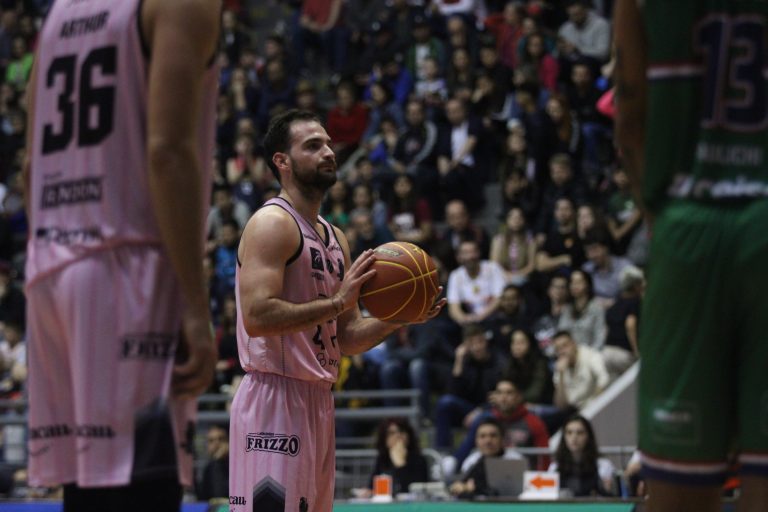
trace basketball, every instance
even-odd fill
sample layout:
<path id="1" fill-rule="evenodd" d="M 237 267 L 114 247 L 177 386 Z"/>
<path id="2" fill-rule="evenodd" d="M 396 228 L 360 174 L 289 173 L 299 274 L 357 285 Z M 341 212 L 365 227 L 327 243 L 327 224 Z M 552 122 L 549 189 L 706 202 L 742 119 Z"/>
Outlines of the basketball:
<path id="1" fill-rule="evenodd" d="M 427 312 L 433 304 L 439 289 L 438 273 L 433 260 L 424 250 L 414 244 L 405 242 L 389 242 L 374 249 L 376 260 L 372 267 L 376 269 L 376 275 L 364 283 L 361 289 L 360 300 L 371 315 L 383 321 L 402 322 L 412 322 Z"/>

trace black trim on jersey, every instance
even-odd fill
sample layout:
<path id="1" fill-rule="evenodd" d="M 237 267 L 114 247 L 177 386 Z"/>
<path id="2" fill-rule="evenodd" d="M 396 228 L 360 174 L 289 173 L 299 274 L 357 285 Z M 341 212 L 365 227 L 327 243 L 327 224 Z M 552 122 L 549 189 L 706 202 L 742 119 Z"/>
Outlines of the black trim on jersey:
<path id="1" fill-rule="evenodd" d="M 137 27 L 142 53 L 144 55 L 145 59 L 149 60 L 151 55 L 149 46 L 144 34 L 142 20 L 142 12 L 143 8 L 144 0 L 138 0 L 137 17 Z"/>
<path id="2" fill-rule="evenodd" d="M 330 227 L 331 234 L 338 244 L 341 249 L 342 246 L 340 241 L 338 238 L 336 231 L 331 223 L 324 219 L 323 219 Z M 329 246 L 330 244 L 330 238 L 329 240 Z"/>
<path id="3" fill-rule="evenodd" d="M 304 244 L 304 239 L 302 231 L 297 219 L 291 213 L 288 209 L 283 206 L 279 204 L 274 203 L 271 203 L 264 205 L 259 209 L 263 208 L 267 206 L 275 206 L 280 208 L 284 210 L 289 213 L 296 224 L 299 230 L 300 242 L 296 252 L 288 259 L 285 265 L 286 267 L 288 266 L 299 258 L 303 250 Z"/>
<path id="4" fill-rule="evenodd" d="M 236 258 L 237 266 L 240 268 L 242 268 L 242 264 L 239 258 L 239 253 L 236 254 Z"/>
<path id="5" fill-rule="evenodd" d="M 308 228 L 316 233 L 326 248 L 330 245 L 330 234 L 328 231 L 327 221 L 320 216 L 317 217 L 317 219 L 323 227 L 323 230 L 325 234 L 325 238 L 320 234 L 315 227 L 310 225 L 309 222 L 296 212 L 295 208 L 294 209 L 292 204 L 285 199 L 281 197 L 276 197 L 273 199 L 279 199 L 286 203 L 293 211 L 297 213 L 298 217 L 307 224 Z"/>

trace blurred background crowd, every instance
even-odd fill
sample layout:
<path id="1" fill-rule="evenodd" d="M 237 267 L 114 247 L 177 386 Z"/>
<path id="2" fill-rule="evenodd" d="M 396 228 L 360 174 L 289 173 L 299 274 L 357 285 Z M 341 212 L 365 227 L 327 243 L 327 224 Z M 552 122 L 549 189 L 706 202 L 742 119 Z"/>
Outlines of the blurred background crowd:
<path id="1" fill-rule="evenodd" d="M 236 352 L 234 284 L 239 234 L 252 213 L 279 190 L 259 144 L 272 115 L 294 107 L 316 111 L 327 127 L 340 169 L 338 182 L 329 190 L 321 214 L 348 233 L 353 259 L 364 250 L 392 240 L 412 242 L 428 250 L 436 260 L 449 305 L 430 323 L 402 328 L 374 350 L 342 361 L 336 390 L 418 388 L 421 425 L 432 433 L 428 442 L 445 458 L 442 468 L 460 482 L 471 452 L 480 448 L 480 433 L 498 428 L 502 448 L 548 447 L 549 436 L 565 425 L 577 424 L 594 446 L 594 435 L 575 414 L 638 359 L 637 329 L 648 244 L 648 228 L 631 195 L 627 176 L 612 144 L 612 102 L 611 0 L 226 0 L 222 17 L 216 158 L 206 260 L 220 358 L 211 394 L 232 395 L 242 373 Z M 28 233 L 19 175 L 25 152 L 26 90 L 37 37 L 51 0 L 0 0 L 0 392 L 5 416 L 24 414 L 11 400 L 23 399 L 26 374 L 24 342 L 24 247 Z M 212 427 L 206 433 L 197 496 L 212 498 L 226 482 L 226 427 Z M 590 473 L 587 493 L 611 492 L 608 479 L 592 478 L 599 465 L 595 447 L 588 463 L 558 454 L 531 459 L 530 466 L 546 469 L 553 460 L 565 478 Z M 24 464 L 24 425 L 4 426 L 4 462 L 15 471 Z M 413 438 L 412 426 L 394 420 L 378 426 L 379 447 L 387 465 L 404 458 L 386 449 L 388 426 Z M 377 425 L 339 421 L 337 436 L 375 436 Z M 23 470 L 0 477 L 10 481 L 23 482 Z M 458 496 L 477 491 L 462 485 L 451 490 Z M 357 400 L 342 405 L 362 408 L 371 401 Z"/>

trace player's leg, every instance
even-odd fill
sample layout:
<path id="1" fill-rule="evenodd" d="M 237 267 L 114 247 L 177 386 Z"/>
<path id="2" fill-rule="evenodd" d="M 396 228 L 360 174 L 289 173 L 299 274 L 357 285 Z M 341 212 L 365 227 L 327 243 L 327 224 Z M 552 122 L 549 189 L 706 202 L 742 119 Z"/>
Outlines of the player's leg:
<path id="1" fill-rule="evenodd" d="M 254 372 L 246 375 L 239 387 L 232 404 L 230 426 L 230 510 L 237 512 L 300 510 L 303 503 L 307 503 L 308 510 L 315 512 L 318 493 L 317 470 L 318 437 L 316 416 L 320 408 L 332 407 L 330 384 L 322 387 L 326 400 L 319 400 L 319 385 L 271 374 Z"/>
<path id="2" fill-rule="evenodd" d="M 642 317 L 640 348 L 642 359 L 639 394 L 639 441 L 650 498 L 648 510 L 652 512 L 699 512 L 703 510 L 720 510 L 720 489 L 726 468 L 726 457 L 733 432 L 735 406 L 733 399 L 735 387 L 731 373 L 734 359 L 735 332 L 728 328 L 727 271 L 728 224 L 720 217 L 727 217 L 721 211 L 693 205 L 669 206 L 656 221 L 649 265 L 649 280 Z"/>
<path id="3" fill-rule="evenodd" d="M 27 361 L 30 369 L 27 387 L 29 398 L 28 423 L 28 461 L 29 481 L 31 485 L 51 485 L 73 481 L 76 477 L 74 423 L 74 402 L 69 348 L 70 334 L 59 313 L 60 304 L 57 300 L 60 274 L 52 274 L 29 286 L 27 290 Z"/>
<path id="4" fill-rule="evenodd" d="M 765 299 L 765 294 L 768 289 L 768 272 L 765 263 L 768 259 L 768 235 L 764 228 L 768 218 L 768 201 L 754 202 L 739 219 L 738 232 L 742 234 L 740 253 L 734 263 L 734 282 L 739 284 L 734 288 L 741 303 L 739 323 L 741 327 L 741 343 L 738 366 L 739 426 L 739 435 L 741 475 L 741 493 L 737 505 L 737 512 L 762 512 L 768 510 L 768 364 L 768 303 Z"/>
<path id="5" fill-rule="evenodd" d="M 110 488 L 116 491 L 132 484 L 151 485 L 153 481 L 178 481 L 180 461 L 187 440 L 178 434 L 168 395 L 180 320 L 179 313 L 178 288 L 166 258 L 159 251 L 144 247 L 126 247 L 111 251 L 106 251 L 72 264 L 62 272 L 62 288 L 68 291 L 59 297 L 65 305 L 62 314 L 72 326 L 73 340 L 70 358 L 74 380 L 77 482 L 87 497 L 91 488 Z M 173 493 L 173 499 L 163 509 L 153 500 L 152 510 L 178 511 L 181 499 L 180 493 Z M 183 482 L 192 484 L 190 473 Z"/>

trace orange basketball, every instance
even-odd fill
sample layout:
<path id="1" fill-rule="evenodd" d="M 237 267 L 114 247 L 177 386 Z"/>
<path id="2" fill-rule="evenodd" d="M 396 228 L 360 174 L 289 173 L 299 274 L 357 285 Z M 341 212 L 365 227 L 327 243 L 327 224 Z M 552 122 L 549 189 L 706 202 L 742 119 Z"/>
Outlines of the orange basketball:
<path id="1" fill-rule="evenodd" d="M 431 308 L 438 292 L 439 282 L 436 267 L 431 257 L 423 250 L 414 244 L 406 242 L 391 242 L 381 245 L 375 249 L 376 260 L 373 265 L 376 270 L 376 275 L 365 283 L 361 289 L 360 300 L 371 315 L 381 320 L 397 322 L 411 322 L 420 317 Z"/>

